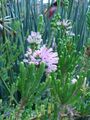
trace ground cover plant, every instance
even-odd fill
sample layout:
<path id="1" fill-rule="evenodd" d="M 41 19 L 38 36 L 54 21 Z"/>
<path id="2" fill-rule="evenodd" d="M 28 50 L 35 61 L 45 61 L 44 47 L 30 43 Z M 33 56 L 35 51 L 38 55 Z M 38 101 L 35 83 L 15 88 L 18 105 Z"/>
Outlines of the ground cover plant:
<path id="1" fill-rule="evenodd" d="M 0 120 L 90 120 L 90 1 L 88 0 L 48 0 L 46 4 L 44 0 L 0 0 Z"/>

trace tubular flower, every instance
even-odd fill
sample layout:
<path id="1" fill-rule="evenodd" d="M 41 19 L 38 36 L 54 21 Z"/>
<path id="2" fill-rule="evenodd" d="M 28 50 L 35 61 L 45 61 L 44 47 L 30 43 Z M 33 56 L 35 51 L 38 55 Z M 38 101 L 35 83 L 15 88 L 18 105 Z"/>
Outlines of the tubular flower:
<path id="1" fill-rule="evenodd" d="M 28 57 L 28 63 L 32 62 L 36 64 L 37 65 L 38 65 L 42 62 L 44 62 L 46 65 L 46 72 L 49 73 L 53 71 L 56 71 L 57 70 L 58 58 L 59 60 L 57 52 L 53 52 L 53 49 L 51 48 L 49 49 L 44 46 L 42 47 L 38 50 L 34 51 L 34 53 Z"/>
<path id="2" fill-rule="evenodd" d="M 42 40 L 41 36 L 39 32 L 35 32 L 31 31 L 31 35 L 29 35 L 27 39 L 28 43 L 30 43 L 33 44 L 31 43 L 39 44 L 43 41 Z"/>

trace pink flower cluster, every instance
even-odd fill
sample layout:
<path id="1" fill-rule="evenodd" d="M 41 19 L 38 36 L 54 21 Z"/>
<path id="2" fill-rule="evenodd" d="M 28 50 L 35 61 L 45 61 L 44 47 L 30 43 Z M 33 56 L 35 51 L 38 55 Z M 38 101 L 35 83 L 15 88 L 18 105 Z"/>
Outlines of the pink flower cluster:
<path id="1" fill-rule="evenodd" d="M 32 43 L 39 44 L 43 41 L 42 40 L 41 36 L 39 32 L 35 32 L 31 31 L 31 35 L 28 36 L 27 41 L 32 44 Z"/>
<path id="2" fill-rule="evenodd" d="M 42 62 L 44 62 L 46 65 L 46 71 L 47 73 L 51 73 L 52 71 L 56 71 L 57 70 L 58 58 L 59 60 L 57 52 L 53 52 L 53 49 L 51 48 L 48 49 L 46 46 L 41 47 L 39 50 L 36 50 L 33 52 L 32 53 L 30 49 L 29 48 L 25 55 L 26 59 L 25 57 L 24 62 L 29 63 L 29 64 L 33 62 L 34 64 L 38 65 Z"/>

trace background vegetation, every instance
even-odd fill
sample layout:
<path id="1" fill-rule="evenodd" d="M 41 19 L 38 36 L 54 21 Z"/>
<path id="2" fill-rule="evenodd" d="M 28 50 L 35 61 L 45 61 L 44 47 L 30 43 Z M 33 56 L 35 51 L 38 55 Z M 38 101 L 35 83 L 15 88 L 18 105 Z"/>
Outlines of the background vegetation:
<path id="1" fill-rule="evenodd" d="M 50 4 L 50 0 L 45 5 L 42 0 L 41 1 L 35 0 L 0 0 L 0 120 L 33 120 L 63 120 L 74 120 L 79 119 L 84 120 L 90 118 L 90 58 L 90 1 L 86 0 L 57 0 L 57 10 L 54 15 L 50 18 L 48 17 L 50 5 L 55 1 L 52 0 Z M 27 65 L 23 63 L 24 55 L 26 52 L 28 46 L 27 39 L 28 35 L 30 35 L 31 31 L 40 32 L 41 36 L 42 34 L 43 41 L 41 45 L 46 44 L 47 48 L 52 47 L 58 54 L 59 60 L 58 67 L 57 71 L 52 73 L 48 75 L 45 74 L 45 64 L 41 63 L 39 67 L 37 67 L 33 64 Z M 70 20 L 66 22 L 66 27 L 65 24 L 59 24 L 64 20 Z M 76 80 L 76 84 L 73 84 L 72 80 Z M 45 11 L 47 7 L 48 11 L 46 13 Z"/>

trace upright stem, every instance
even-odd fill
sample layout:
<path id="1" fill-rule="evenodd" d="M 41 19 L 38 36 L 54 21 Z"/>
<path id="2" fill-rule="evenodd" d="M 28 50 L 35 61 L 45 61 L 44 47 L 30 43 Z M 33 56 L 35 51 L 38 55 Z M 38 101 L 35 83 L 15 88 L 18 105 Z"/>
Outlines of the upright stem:
<path id="1" fill-rule="evenodd" d="M 26 100 L 25 99 L 21 99 L 21 101 L 18 111 L 17 110 L 15 120 L 19 120 L 19 116 L 20 118 L 19 114 L 20 116 L 22 109 L 23 111 L 26 104 Z"/>
<path id="2" fill-rule="evenodd" d="M 3 43 L 5 43 L 6 39 L 5 34 L 4 21 L 4 4 L 2 0 L 1 1 L 1 7 L 2 19 L 3 31 L 3 36 L 2 34 L 3 38 Z"/>

